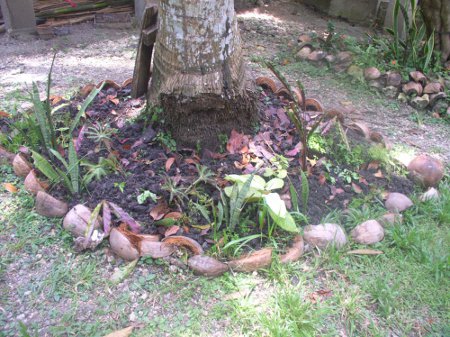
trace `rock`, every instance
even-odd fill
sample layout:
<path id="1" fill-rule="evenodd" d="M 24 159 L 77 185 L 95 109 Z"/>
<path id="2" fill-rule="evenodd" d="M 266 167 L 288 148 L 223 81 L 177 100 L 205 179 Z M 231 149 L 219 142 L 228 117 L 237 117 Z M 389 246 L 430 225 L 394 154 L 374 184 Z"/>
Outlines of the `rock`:
<path id="1" fill-rule="evenodd" d="M 351 65 L 347 70 L 347 74 L 353 77 L 354 78 L 359 80 L 363 80 L 364 76 L 363 71 L 359 66 L 355 65 Z"/>
<path id="2" fill-rule="evenodd" d="M 420 83 L 423 86 L 425 86 L 427 82 L 427 78 L 426 77 L 422 72 L 418 71 L 413 71 L 409 73 L 410 78 L 416 82 L 416 83 Z"/>
<path id="3" fill-rule="evenodd" d="M 297 57 L 302 60 L 304 60 L 308 59 L 308 57 L 313 51 L 313 49 L 309 47 L 304 47 L 297 53 Z"/>
<path id="4" fill-rule="evenodd" d="M 344 51 L 342 51 L 338 53 L 336 57 L 336 62 L 340 64 L 347 63 L 350 65 L 351 64 L 353 60 L 353 56 L 352 53 Z"/>
<path id="5" fill-rule="evenodd" d="M 384 214 L 379 220 L 379 222 L 384 226 L 397 224 L 395 223 L 402 223 L 403 219 L 402 215 L 397 213 L 392 213 L 391 212 Z"/>
<path id="6" fill-rule="evenodd" d="M 11 153 L 1 146 L 0 147 L 0 165 L 8 165 L 12 164 L 13 161 L 15 156 L 13 153 Z"/>
<path id="7" fill-rule="evenodd" d="M 307 56 L 307 59 L 310 61 L 317 62 L 323 60 L 327 55 L 327 53 L 323 51 L 317 50 L 312 52 Z"/>
<path id="8" fill-rule="evenodd" d="M 36 212 L 42 216 L 51 217 L 61 217 L 65 216 L 68 211 L 68 204 L 55 198 L 43 191 L 39 191 L 37 194 L 35 204 Z"/>
<path id="9" fill-rule="evenodd" d="M 193 270 L 195 274 L 197 274 L 209 277 L 215 277 L 219 276 L 228 271 L 228 265 L 217 260 L 211 257 L 202 255 L 197 255 L 188 259 L 188 266 Z"/>
<path id="10" fill-rule="evenodd" d="M 330 245 L 334 245 L 338 248 L 343 247 L 347 242 L 346 234 L 342 228 L 338 224 L 324 223 L 326 224 L 313 225 L 309 225 L 305 227 L 304 232 L 304 240 L 312 246 L 316 246 L 321 249 L 325 249 Z"/>
<path id="11" fill-rule="evenodd" d="M 406 103 L 408 102 L 408 98 L 405 93 L 403 93 L 403 92 L 399 94 L 397 100 L 402 103 Z"/>
<path id="12" fill-rule="evenodd" d="M 374 220 L 368 220 L 357 226 L 351 231 L 351 235 L 353 239 L 356 243 L 363 244 L 373 244 L 381 241 L 384 237 L 384 230 L 378 221 Z"/>
<path id="13" fill-rule="evenodd" d="M 109 243 L 110 241 L 111 250 L 117 255 L 123 259 L 128 261 L 132 261 L 138 259 L 140 255 L 138 249 L 131 242 L 126 235 L 121 232 L 116 228 L 112 228 L 110 234 Z"/>
<path id="14" fill-rule="evenodd" d="M 420 110 L 425 109 L 429 104 L 429 96 L 428 94 L 424 94 L 424 95 L 420 97 L 420 96 L 415 97 L 410 101 L 410 105 L 414 108 Z"/>
<path id="15" fill-rule="evenodd" d="M 85 236 L 86 231 L 88 223 L 92 213 L 91 213 L 90 209 L 85 206 L 81 204 L 78 204 L 69 211 L 64 218 L 63 223 L 63 227 L 72 234 L 75 238 L 78 237 Z M 98 217 L 94 223 L 94 229 L 100 229 L 100 223 Z"/>
<path id="16" fill-rule="evenodd" d="M 384 88 L 382 88 L 382 92 L 389 98 L 396 98 L 398 93 L 398 91 L 397 87 L 391 86 L 387 86 Z"/>
<path id="17" fill-rule="evenodd" d="M 411 177 L 415 182 L 426 188 L 429 187 L 434 187 L 438 185 L 439 181 L 443 178 L 445 170 L 443 163 L 437 159 L 425 154 L 423 154 L 416 157 L 411 161 L 407 167 Z"/>
<path id="18" fill-rule="evenodd" d="M 368 80 L 368 82 L 367 82 L 370 87 L 380 90 L 384 89 L 384 86 L 382 82 L 378 79 L 379 80 Z"/>
<path id="19" fill-rule="evenodd" d="M 364 78 L 369 81 L 378 79 L 381 77 L 381 73 L 377 68 L 373 67 L 369 67 L 364 70 Z"/>
<path id="20" fill-rule="evenodd" d="M 20 153 L 18 153 L 14 158 L 12 163 L 14 172 L 17 176 L 21 177 L 25 177 L 29 174 L 32 169 L 32 165 L 26 160 L 24 155 Z"/>
<path id="21" fill-rule="evenodd" d="M 430 82 L 432 83 L 428 83 L 424 88 L 423 92 L 426 94 L 436 94 L 442 91 L 442 87 L 441 83 L 437 82 Z"/>
<path id="22" fill-rule="evenodd" d="M 407 209 L 412 206 L 413 206 L 413 202 L 406 196 L 405 195 L 400 193 L 392 192 L 393 193 L 389 193 L 388 197 L 385 203 L 385 206 L 389 211 L 394 212 L 401 212 Z"/>
<path id="23" fill-rule="evenodd" d="M 387 72 L 386 77 L 386 86 L 392 86 L 397 88 L 401 86 L 402 82 L 402 77 L 400 73 L 396 72 Z"/>
<path id="24" fill-rule="evenodd" d="M 417 96 L 421 96 L 423 91 L 422 85 L 418 83 L 411 81 L 403 85 L 402 90 L 407 96 L 411 96 L 413 95 Z"/>
<path id="25" fill-rule="evenodd" d="M 438 199 L 440 195 L 438 191 L 434 188 L 432 187 L 429 189 L 420 196 L 419 199 L 424 202 L 429 200 Z"/>

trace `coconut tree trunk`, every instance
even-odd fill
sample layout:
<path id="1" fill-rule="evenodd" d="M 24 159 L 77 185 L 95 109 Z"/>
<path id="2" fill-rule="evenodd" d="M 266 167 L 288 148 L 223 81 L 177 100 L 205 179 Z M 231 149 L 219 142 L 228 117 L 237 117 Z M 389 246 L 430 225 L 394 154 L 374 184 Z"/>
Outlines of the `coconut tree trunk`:
<path id="1" fill-rule="evenodd" d="M 441 52 L 443 62 L 450 60 L 450 0 L 422 0 L 420 3 L 428 33 L 431 33 L 434 29 L 435 35 L 435 48 Z"/>
<path id="2" fill-rule="evenodd" d="M 149 100 L 162 106 L 168 126 L 177 142 L 189 146 L 200 144 L 211 149 L 218 145 L 218 134 L 228 134 L 233 128 L 242 129 L 251 125 L 256 113 L 254 100 L 249 93 L 240 37 L 235 14 L 233 0 L 160 0 L 159 9 L 159 29 L 154 53 L 153 72 L 148 95 Z"/>

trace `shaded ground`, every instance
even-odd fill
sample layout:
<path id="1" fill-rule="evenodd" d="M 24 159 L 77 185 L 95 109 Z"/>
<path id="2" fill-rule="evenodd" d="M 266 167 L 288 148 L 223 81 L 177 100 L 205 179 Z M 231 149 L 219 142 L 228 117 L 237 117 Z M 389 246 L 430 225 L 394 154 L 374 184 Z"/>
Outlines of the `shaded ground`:
<path id="1" fill-rule="evenodd" d="M 333 251 L 311 253 L 298 263 L 283 268 L 276 264 L 268 270 L 250 275 L 227 275 L 215 280 L 194 277 L 191 273 L 163 262 L 142 259 L 133 274 L 118 285 L 112 285 L 108 280 L 123 264 L 112 256 L 106 245 L 93 253 L 77 255 L 72 251 L 72 237 L 60 230 L 60 222 L 43 218 L 32 212 L 33 201 L 10 171 L 2 168 L 0 182 L 12 182 L 21 189 L 17 196 L 0 192 L 0 336 L 26 336 L 25 328 L 20 332 L 19 322 L 24 323 L 30 336 L 101 336 L 113 330 L 132 325 L 136 327 L 134 336 L 271 336 L 317 336 L 444 336 L 449 334 L 448 319 L 448 219 L 442 216 L 450 209 L 450 203 L 424 205 L 413 209 L 405 215 L 406 225 L 389 228 L 384 241 L 373 248 L 384 250 L 385 254 L 377 257 L 351 256 Z M 11 109 L 18 96 L 16 89 L 25 88 L 24 81 L 45 81 L 53 50 L 60 50 L 54 72 L 55 91 L 69 96 L 80 86 L 90 81 L 97 82 L 107 78 L 120 82 L 132 75 L 137 37 L 136 32 L 94 29 L 90 25 L 72 26 L 72 34 L 49 41 L 19 42 L 0 36 L 0 108 Z M 308 65 L 291 63 L 284 68 L 291 79 L 302 78 L 310 96 L 318 97 L 327 106 L 351 101 L 356 111 L 351 115 L 369 122 L 371 126 L 387 133 L 395 142 L 414 146 L 419 151 L 435 152 L 450 162 L 449 144 L 450 132 L 448 126 L 426 124 L 420 127 L 408 118 L 412 112 L 409 107 L 355 89 L 357 85 L 352 86 L 308 68 L 308 74 L 303 73 Z M 242 15 L 240 21 L 248 58 L 255 73 L 265 72 L 256 61 L 262 56 L 279 56 L 293 46 L 300 32 L 325 29 L 327 20 L 299 5 L 292 5 L 285 1 L 275 1 L 268 8 L 274 17 L 251 14 Z M 334 219 L 349 228 L 363 218 L 378 216 L 382 211 L 377 204 L 368 210 L 362 200 L 353 205 L 353 218 L 336 215 Z M 364 29 L 337 22 L 337 29 L 352 35 L 362 36 Z M 442 190 L 449 190 L 448 183 Z"/>

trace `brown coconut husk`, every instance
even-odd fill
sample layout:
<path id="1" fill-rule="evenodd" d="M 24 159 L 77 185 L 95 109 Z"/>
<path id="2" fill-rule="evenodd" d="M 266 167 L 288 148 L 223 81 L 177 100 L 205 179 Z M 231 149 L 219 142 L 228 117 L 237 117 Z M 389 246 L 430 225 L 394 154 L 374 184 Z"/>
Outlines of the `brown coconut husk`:
<path id="1" fill-rule="evenodd" d="M 289 248 L 287 252 L 279 257 L 281 263 L 287 263 L 294 262 L 298 261 L 303 254 L 304 250 L 304 243 L 303 238 L 301 235 L 297 235 L 294 239 L 292 246 Z"/>
<path id="2" fill-rule="evenodd" d="M 24 184 L 25 190 L 35 195 L 40 191 L 44 191 L 48 188 L 48 184 L 46 184 L 38 179 L 34 170 L 31 170 L 24 180 Z"/>
<path id="3" fill-rule="evenodd" d="M 32 166 L 21 152 L 15 155 L 15 156 L 12 163 L 14 172 L 17 176 L 21 177 L 25 177 L 29 174 L 33 167 Z"/>
<path id="4" fill-rule="evenodd" d="M 269 90 L 274 93 L 277 91 L 277 87 L 275 81 L 270 78 L 262 76 L 263 77 L 258 77 L 256 80 L 256 85 L 261 86 L 263 89 L 268 90 Z"/>
<path id="5" fill-rule="evenodd" d="M 193 270 L 195 274 L 210 277 L 216 277 L 221 275 L 229 269 L 228 265 L 213 258 L 208 256 L 200 255 L 196 255 L 188 259 L 188 266 Z"/>
<path id="6" fill-rule="evenodd" d="M 53 197 L 49 194 L 43 191 L 38 191 L 36 197 L 35 207 L 38 214 L 48 217 L 61 217 L 65 216 L 68 211 L 68 204 Z"/>
<path id="7" fill-rule="evenodd" d="M 266 248 L 249 254 L 247 254 L 242 257 L 238 259 L 229 261 L 228 265 L 232 270 L 240 272 L 250 272 L 266 267 L 270 265 L 272 260 L 272 248 Z"/>
<path id="8" fill-rule="evenodd" d="M 179 247 L 183 247 L 188 249 L 194 255 L 202 255 L 203 253 L 203 249 L 200 244 L 196 241 L 188 237 L 182 236 L 169 236 L 163 240 L 164 243 L 172 245 Z"/>

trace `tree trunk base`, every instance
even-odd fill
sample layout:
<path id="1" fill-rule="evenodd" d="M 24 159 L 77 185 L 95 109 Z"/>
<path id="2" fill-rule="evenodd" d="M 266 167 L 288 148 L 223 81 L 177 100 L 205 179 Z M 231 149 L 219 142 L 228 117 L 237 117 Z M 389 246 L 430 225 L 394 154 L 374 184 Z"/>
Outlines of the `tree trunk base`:
<path id="1" fill-rule="evenodd" d="M 224 135 L 229 136 L 233 129 L 242 132 L 249 132 L 257 119 L 257 101 L 253 93 L 247 91 L 242 95 L 232 98 L 227 98 L 214 94 L 202 94 L 195 97 L 187 97 L 171 94 L 161 94 L 160 99 L 161 106 L 164 110 L 165 124 L 178 144 L 194 148 L 200 146 L 202 150 L 207 149 L 213 151 L 217 151 L 221 144 L 219 135 Z"/>

